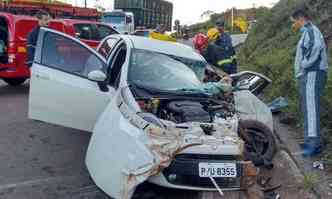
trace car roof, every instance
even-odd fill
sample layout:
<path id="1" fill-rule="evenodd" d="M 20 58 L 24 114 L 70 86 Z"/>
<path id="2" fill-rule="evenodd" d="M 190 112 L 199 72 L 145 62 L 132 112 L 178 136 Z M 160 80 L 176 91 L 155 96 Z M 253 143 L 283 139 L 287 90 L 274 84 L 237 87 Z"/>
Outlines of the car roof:
<path id="1" fill-rule="evenodd" d="M 84 20 L 74 19 L 65 19 L 55 18 L 57 19 L 53 19 L 52 21 L 56 21 L 63 22 L 69 25 L 78 24 L 84 23 L 85 24 L 100 24 L 109 26 L 109 24 L 95 21 Z"/>
<path id="2" fill-rule="evenodd" d="M 139 49 L 157 52 L 160 53 L 172 55 L 196 60 L 203 60 L 202 56 L 196 52 L 193 48 L 189 47 L 189 46 L 174 42 L 170 42 L 162 41 L 145 37 L 129 35 L 121 35 L 121 37 L 126 38 L 127 38 L 132 42 L 133 46 L 135 49 Z"/>
<path id="3" fill-rule="evenodd" d="M 38 20 L 34 17 L 25 15 L 17 15 L 10 13 L 4 12 L 0 12 L 0 16 L 4 17 L 9 18 L 12 20 L 16 21 L 23 20 L 27 20 L 36 21 Z"/>

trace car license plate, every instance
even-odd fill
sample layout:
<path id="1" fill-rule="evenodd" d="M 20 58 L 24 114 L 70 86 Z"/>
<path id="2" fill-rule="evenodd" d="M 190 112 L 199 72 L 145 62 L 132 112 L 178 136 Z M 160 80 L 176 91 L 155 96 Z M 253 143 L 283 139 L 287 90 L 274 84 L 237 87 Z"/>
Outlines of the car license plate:
<path id="1" fill-rule="evenodd" d="M 199 163 L 199 176 L 202 177 L 220 177 L 233 178 L 237 176 L 236 163 Z"/>

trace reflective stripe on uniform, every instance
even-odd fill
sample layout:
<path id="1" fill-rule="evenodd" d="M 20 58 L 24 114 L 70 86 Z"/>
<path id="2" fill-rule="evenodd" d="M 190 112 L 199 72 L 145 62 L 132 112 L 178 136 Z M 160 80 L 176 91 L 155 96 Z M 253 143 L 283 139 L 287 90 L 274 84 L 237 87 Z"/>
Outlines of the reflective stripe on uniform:
<path id="1" fill-rule="evenodd" d="M 233 61 L 233 59 L 223 59 L 225 60 L 221 60 L 217 62 L 218 66 L 221 66 L 227 64 L 231 64 Z"/>

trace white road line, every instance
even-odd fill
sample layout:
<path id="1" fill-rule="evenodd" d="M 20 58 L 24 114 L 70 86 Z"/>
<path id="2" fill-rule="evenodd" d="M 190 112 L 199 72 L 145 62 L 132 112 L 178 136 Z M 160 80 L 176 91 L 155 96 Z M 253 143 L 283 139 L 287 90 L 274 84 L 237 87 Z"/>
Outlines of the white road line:
<path id="1" fill-rule="evenodd" d="M 72 176 L 58 176 L 56 177 L 44 178 L 32 180 L 22 181 L 23 182 L 12 183 L 1 185 L 0 186 L 0 191 L 12 188 L 26 187 L 34 185 L 38 185 L 41 184 L 54 182 L 59 181 L 63 181 L 65 179 L 74 179 L 78 177 Z"/>

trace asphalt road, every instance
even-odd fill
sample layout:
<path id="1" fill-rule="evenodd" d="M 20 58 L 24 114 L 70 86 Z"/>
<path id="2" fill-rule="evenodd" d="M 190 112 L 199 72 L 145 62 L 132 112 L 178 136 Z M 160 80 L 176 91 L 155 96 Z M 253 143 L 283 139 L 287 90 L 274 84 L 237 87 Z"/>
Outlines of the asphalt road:
<path id="1" fill-rule="evenodd" d="M 90 137 L 89 133 L 79 131 L 30 120 L 27 118 L 28 104 L 28 94 L 29 88 L 28 84 L 14 88 L 7 86 L 0 80 L 0 164 L 0 198 L 12 199 L 35 198 L 63 198 L 70 195 L 74 198 L 79 198 L 86 193 L 91 198 L 107 198 L 98 191 L 90 179 L 84 163 L 85 154 Z"/>

